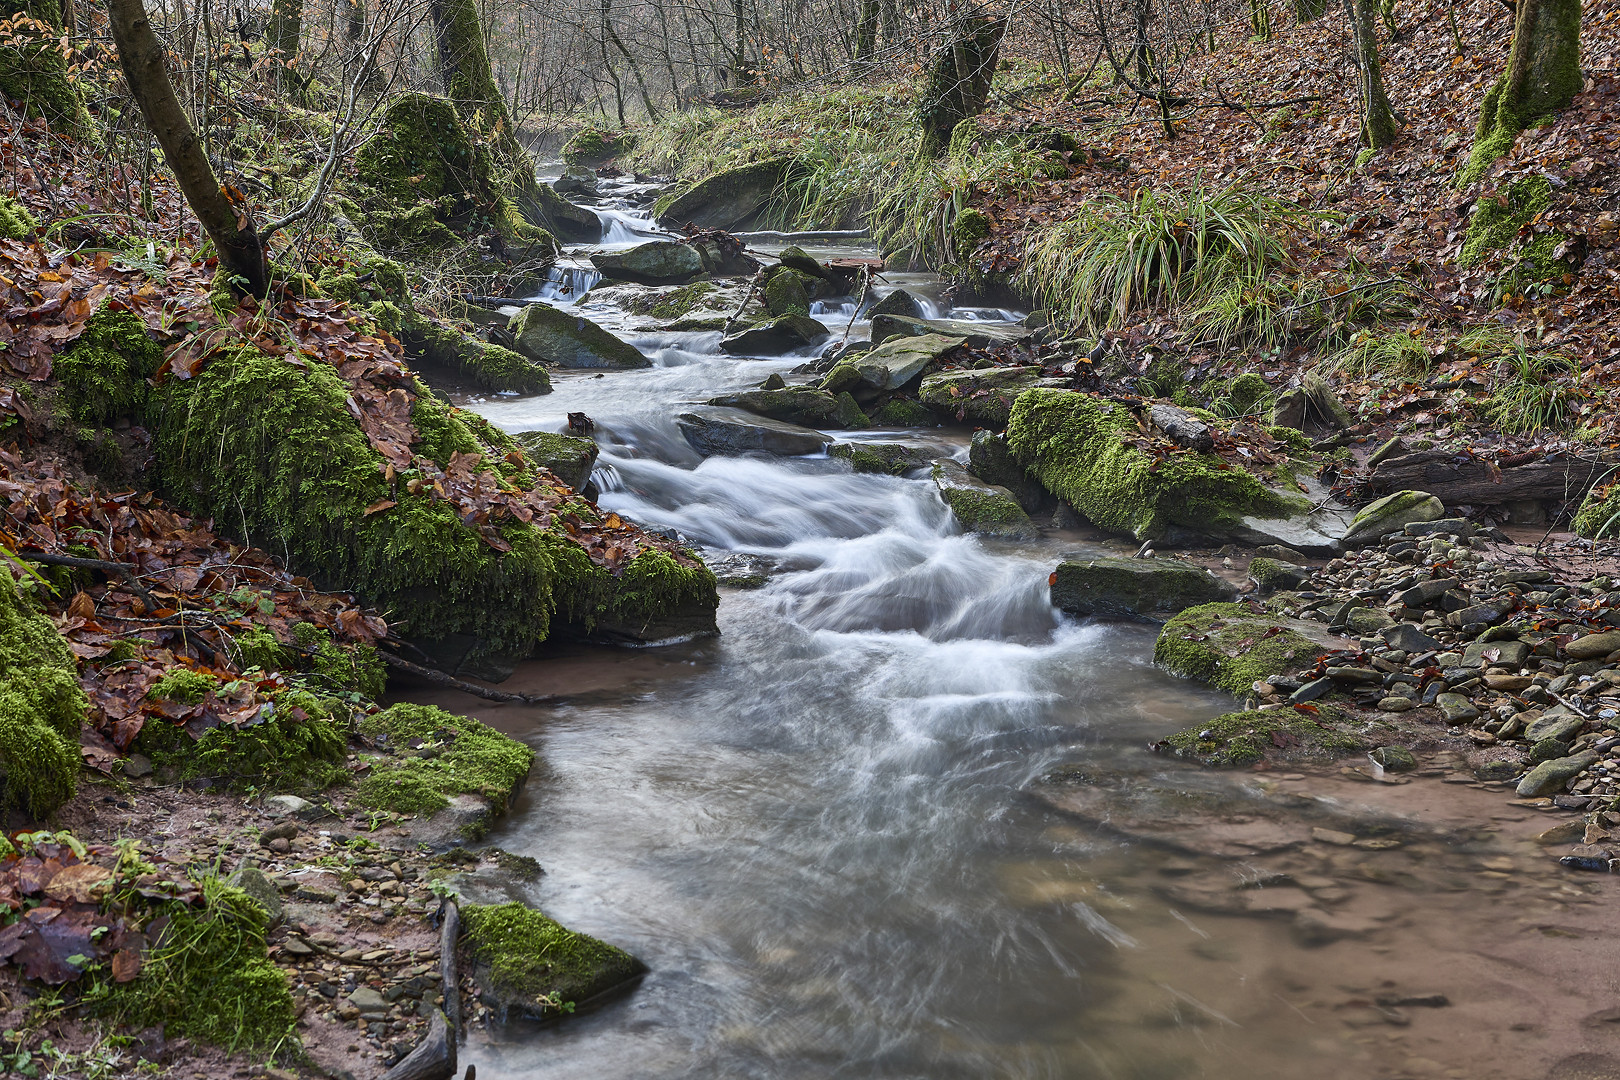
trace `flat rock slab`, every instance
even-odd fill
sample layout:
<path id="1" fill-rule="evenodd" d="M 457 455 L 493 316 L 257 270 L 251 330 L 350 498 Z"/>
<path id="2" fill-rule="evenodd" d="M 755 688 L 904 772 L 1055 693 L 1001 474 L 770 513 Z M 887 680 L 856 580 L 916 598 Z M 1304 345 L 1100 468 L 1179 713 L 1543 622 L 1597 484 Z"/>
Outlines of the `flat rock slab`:
<path id="1" fill-rule="evenodd" d="M 1146 617 L 1168 615 L 1197 605 L 1230 599 L 1236 590 L 1205 569 L 1169 558 L 1115 558 L 1063 561 L 1053 573 L 1050 588 L 1052 604 L 1071 614 L 1125 617 Z"/>
<path id="2" fill-rule="evenodd" d="M 679 414 L 675 419 L 688 443 L 705 455 L 733 455 L 751 452 L 762 452 L 782 456 L 797 456 L 822 452 L 834 440 L 818 431 L 728 408 L 703 407 Z"/>
<path id="3" fill-rule="evenodd" d="M 919 377 L 930 365 L 935 363 L 946 353 L 962 344 L 965 339 L 937 334 L 891 338 L 853 361 L 863 383 L 881 390 L 897 390 Z"/>
<path id="4" fill-rule="evenodd" d="M 878 314 L 873 317 L 871 333 L 874 343 L 880 344 L 894 337 L 934 335 L 958 338 L 977 348 L 983 348 L 1023 340 L 1031 336 L 1031 331 L 1021 326 L 963 320 L 938 319 L 934 320 L 910 317 L 902 315 Z"/>

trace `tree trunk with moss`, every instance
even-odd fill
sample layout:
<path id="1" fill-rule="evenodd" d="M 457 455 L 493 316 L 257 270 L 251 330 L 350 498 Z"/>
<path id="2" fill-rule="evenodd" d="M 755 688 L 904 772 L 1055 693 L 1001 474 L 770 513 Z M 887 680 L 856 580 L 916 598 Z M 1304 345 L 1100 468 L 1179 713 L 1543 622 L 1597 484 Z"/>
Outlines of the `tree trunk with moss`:
<path id="1" fill-rule="evenodd" d="M 1268 0 L 1250 0 L 1250 18 L 1251 28 L 1255 37 L 1263 41 L 1270 41 L 1272 34 Z"/>
<path id="2" fill-rule="evenodd" d="M 1373 5 L 1377 0 L 1347 0 L 1356 43 L 1361 103 L 1361 143 L 1372 150 L 1382 149 L 1394 144 L 1399 128 L 1383 84 L 1374 19 Z"/>
<path id="3" fill-rule="evenodd" d="M 295 63 L 301 41 L 303 5 L 301 0 L 273 0 L 267 31 L 267 45 L 272 50 L 276 85 L 281 92 L 297 97 L 302 105 L 302 84 L 298 76 Z"/>
<path id="4" fill-rule="evenodd" d="M 922 131 L 919 158 L 932 161 L 944 154 L 957 123 L 978 115 L 984 108 L 996 66 L 1001 42 L 1007 27 L 1007 17 L 992 17 L 978 8 L 957 19 L 950 42 L 935 53 L 920 110 Z"/>
<path id="5" fill-rule="evenodd" d="M 246 204 L 232 200 L 219 184 L 201 144 L 176 96 L 164 64 L 164 51 L 149 22 L 141 0 L 108 0 L 111 32 L 129 88 L 189 204 L 218 251 L 222 264 L 243 282 L 246 291 L 263 298 L 268 291 L 269 278 L 266 246 L 254 227 Z"/>
<path id="6" fill-rule="evenodd" d="M 880 16 L 880 0 L 860 0 L 858 8 L 854 50 L 854 60 L 860 63 L 870 62 L 876 48 Z"/>
<path id="7" fill-rule="evenodd" d="M 1495 161 L 1510 150 L 1520 132 L 1566 107 L 1583 85 L 1580 67 L 1581 0 L 1519 0 L 1508 70 L 1485 96 L 1472 152 L 1460 175 L 1461 183 L 1470 183 L 1482 177 Z"/>
<path id="8" fill-rule="evenodd" d="M 446 93 L 456 105 L 457 110 L 478 131 L 493 138 L 505 165 L 513 171 L 515 184 L 520 192 L 534 185 L 534 171 L 528 155 L 519 142 L 504 99 L 494 79 L 477 6 L 474 0 L 432 0 L 430 11 L 435 33 L 439 65 Z"/>
<path id="9" fill-rule="evenodd" d="M 0 19 L 13 24 L 9 43 L 0 49 L 0 94 L 9 100 L 20 100 L 26 116 L 45 119 L 54 131 L 84 139 L 94 138 L 92 126 L 77 87 L 68 72 L 68 58 L 57 38 L 64 30 L 64 11 L 57 0 L 0 0 Z"/>

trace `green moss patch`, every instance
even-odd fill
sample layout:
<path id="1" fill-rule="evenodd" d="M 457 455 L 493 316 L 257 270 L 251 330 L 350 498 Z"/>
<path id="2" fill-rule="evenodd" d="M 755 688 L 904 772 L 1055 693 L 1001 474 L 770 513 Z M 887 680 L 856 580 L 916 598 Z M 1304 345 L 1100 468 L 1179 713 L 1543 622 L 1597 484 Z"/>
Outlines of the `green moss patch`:
<path id="1" fill-rule="evenodd" d="M 31 240 L 38 230 L 38 222 L 26 208 L 9 195 L 0 194 L 0 239 L 9 240 Z"/>
<path id="2" fill-rule="evenodd" d="M 405 813 L 430 814 L 449 805 L 452 795 L 473 794 L 487 799 L 499 814 L 522 787 L 535 756 L 529 747 L 472 718 L 453 715 L 435 707 L 401 703 L 367 718 L 358 726 L 361 733 L 377 741 L 385 756 L 374 758 L 372 771 L 359 783 L 354 800 L 361 805 Z"/>
<path id="3" fill-rule="evenodd" d="M 1213 603 L 1183 610 L 1164 625 L 1155 645 L 1155 661 L 1180 676 L 1199 680 L 1236 695 L 1251 694 L 1253 683 L 1267 681 L 1270 677 L 1313 665 L 1326 648 L 1274 620 L 1257 617 L 1241 604 Z"/>
<path id="4" fill-rule="evenodd" d="M 1247 516 L 1274 518 L 1309 508 L 1303 499 L 1289 499 L 1269 489 L 1253 475 L 1214 456 L 1187 451 L 1170 452 L 1156 460 L 1133 443 L 1142 432 L 1130 411 L 1095 395 L 1033 388 L 1017 397 L 1009 417 L 1006 440 L 1016 459 L 1050 492 L 1064 500 L 1098 526 L 1143 540 L 1162 536 L 1172 525 L 1215 536 Z"/>
<path id="5" fill-rule="evenodd" d="M 462 944 L 485 997 L 503 1016 L 511 1008 L 537 1017 L 554 1016 L 645 972 L 645 966 L 626 952 L 585 935 L 571 931 L 541 913 L 517 903 L 494 906 L 466 906 L 461 909 L 466 926 Z"/>
<path id="6" fill-rule="evenodd" d="M 1595 488 L 1587 494 L 1573 520 L 1573 529 L 1577 535 L 1590 538 L 1607 537 L 1611 538 L 1620 534 L 1620 484 L 1612 484 L 1604 487 Z"/>
<path id="7" fill-rule="evenodd" d="M 1332 710 L 1325 709 L 1314 715 L 1286 707 L 1270 710 L 1248 710 L 1225 714 L 1192 728 L 1178 732 L 1155 744 L 1155 748 L 1183 757 L 1194 758 L 1209 766 L 1239 766 L 1254 763 L 1269 755 L 1298 756 L 1338 756 L 1366 748 L 1363 740 L 1339 730 L 1334 726 Z"/>
<path id="8" fill-rule="evenodd" d="M 147 382 L 164 361 L 161 348 L 148 337 L 144 325 L 130 312 L 104 309 L 91 317 L 76 344 L 53 359 L 53 376 L 62 387 L 66 404 L 74 420 L 104 426 L 117 417 L 136 416 L 145 405 L 149 389 Z"/>
<path id="9" fill-rule="evenodd" d="M 593 168 L 635 148 L 638 139 L 633 132 L 587 127 L 578 132 L 567 141 L 561 152 L 562 160 L 569 165 L 580 165 Z"/>
<path id="10" fill-rule="evenodd" d="M 20 808 L 36 818 L 50 813 L 74 794 L 80 763 L 79 730 L 89 704 L 78 682 L 76 661 L 66 642 L 47 617 L 35 611 L 20 594 L 9 572 L 0 571 L 0 774 L 0 806 Z"/>

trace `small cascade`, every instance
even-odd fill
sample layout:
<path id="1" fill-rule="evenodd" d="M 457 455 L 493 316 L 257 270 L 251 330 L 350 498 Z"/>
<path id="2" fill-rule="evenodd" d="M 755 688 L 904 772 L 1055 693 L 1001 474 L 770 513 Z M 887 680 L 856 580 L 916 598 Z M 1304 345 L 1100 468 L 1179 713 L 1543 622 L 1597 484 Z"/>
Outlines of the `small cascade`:
<path id="1" fill-rule="evenodd" d="M 657 227 L 645 211 L 602 208 L 596 211 L 604 225 L 604 234 L 600 247 L 632 246 L 650 241 L 669 238 L 669 233 Z"/>
<path id="2" fill-rule="evenodd" d="M 547 270 L 547 279 L 532 296 L 524 298 L 531 301 L 540 300 L 557 305 L 570 305 L 576 302 L 604 278 L 595 268 L 558 263 Z"/>

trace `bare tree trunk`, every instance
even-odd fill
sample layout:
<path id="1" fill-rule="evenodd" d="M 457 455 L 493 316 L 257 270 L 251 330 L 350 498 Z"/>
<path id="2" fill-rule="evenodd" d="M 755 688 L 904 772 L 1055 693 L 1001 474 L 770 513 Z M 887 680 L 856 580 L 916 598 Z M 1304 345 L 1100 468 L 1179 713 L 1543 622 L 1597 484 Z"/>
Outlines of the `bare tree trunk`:
<path id="1" fill-rule="evenodd" d="M 164 65 L 163 50 L 147 18 L 142 0 L 108 0 L 111 32 L 127 82 L 186 199 L 218 251 L 222 263 L 245 283 L 246 291 L 263 298 L 270 288 L 266 246 L 254 227 L 246 205 L 238 205 L 222 190 L 200 143 L 176 97 Z"/>
<path id="2" fill-rule="evenodd" d="M 1482 176 L 1498 158 L 1509 151 L 1519 133 L 1526 127 L 1566 107 L 1584 85 L 1580 67 L 1580 34 L 1582 9 L 1580 0 L 1518 0 L 1513 42 L 1507 71 L 1486 95 L 1472 151 L 1459 179 L 1466 184 Z"/>
<path id="3" fill-rule="evenodd" d="M 1378 0 L 1346 0 L 1353 25 L 1359 70 L 1362 112 L 1361 121 L 1361 140 L 1366 147 L 1377 150 L 1393 145 L 1398 131 L 1398 125 L 1384 88 L 1373 16 L 1373 5 Z"/>
<path id="4" fill-rule="evenodd" d="M 1000 44 L 1007 27 L 1007 17 L 991 17 L 980 9 L 975 9 L 958 19 L 949 44 L 936 52 L 920 109 L 923 133 L 918 156 L 929 161 L 940 157 L 948 147 L 951 135 L 957 124 L 983 111 L 996 67 Z"/>

